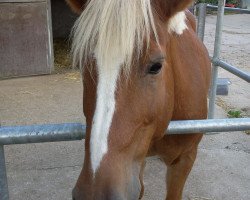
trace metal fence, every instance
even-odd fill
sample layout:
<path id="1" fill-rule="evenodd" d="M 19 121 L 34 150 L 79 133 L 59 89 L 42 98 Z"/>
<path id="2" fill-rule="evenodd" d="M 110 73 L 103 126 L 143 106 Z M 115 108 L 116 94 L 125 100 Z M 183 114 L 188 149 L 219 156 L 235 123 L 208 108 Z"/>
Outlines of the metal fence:
<path id="1" fill-rule="evenodd" d="M 225 0 L 219 0 L 218 2 L 218 6 L 208 5 L 210 4 L 202 3 L 197 5 L 198 13 L 198 23 L 197 32 L 198 36 L 202 41 L 204 40 L 205 26 L 206 13 L 207 9 L 216 10 L 214 9 L 218 10 L 217 13 L 216 34 L 215 32 L 214 54 L 211 60 L 213 64 L 211 85 L 209 95 L 209 109 L 208 118 L 214 118 L 215 102 L 217 85 L 218 73 L 218 68 L 220 67 L 226 70 L 244 80 L 248 82 L 249 84 L 250 80 L 250 74 L 241 70 L 236 67 L 225 62 L 220 59 L 220 54 L 222 33 L 222 29 L 224 13 L 225 10 L 229 12 L 250 14 L 250 10 L 245 9 L 233 8 L 225 8 Z"/>
<path id="2" fill-rule="evenodd" d="M 0 127 L 0 200 L 8 200 L 9 198 L 7 179 L 5 162 L 4 151 L 4 145 L 34 143 L 79 140 L 84 139 L 86 127 L 81 124 L 67 123 L 69 124 L 42 125 L 26 126 L 22 126 Z M 198 133 L 203 132 L 207 133 L 216 132 L 241 131 L 250 130 L 250 118 L 240 118 L 236 119 L 219 119 L 197 120 L 172 121 L 166 131 L 169 134 L 179 134 Z M 209 118 L 213 118 L 214 114 L 214 110 L 216 90 L 216 85 L 218 74 L 218 67 L 220 66 L 248 82 L 250 81 L 249 74 L 246 73 L 231 65 L 230 65 L 219 59 L 220 55 L 221 38 L 224 9 L 225 0 L 219 0 L 217 22 L 216 29 L 215 44 L 214 49 L 215 47 L 214 55 L 212 59 L 213 67 L 213 78 L 210 91 Z M 198 5 L 199 10 L 198 25 L 197 32 L 198 30 L 198 35 L 203 41 L 205 26 L 206 8 L 217 9 L 217 7 L 204 4 Z M 240 12 L 249 13 L 249 11 L 244 9 L 234 9 L 233 12 Z"/>

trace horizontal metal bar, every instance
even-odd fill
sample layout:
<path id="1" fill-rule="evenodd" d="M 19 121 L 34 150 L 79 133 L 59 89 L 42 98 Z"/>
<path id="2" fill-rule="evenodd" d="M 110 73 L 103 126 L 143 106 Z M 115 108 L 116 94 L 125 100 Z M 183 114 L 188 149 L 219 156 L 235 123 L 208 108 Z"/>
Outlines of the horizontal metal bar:
<path id="1" fill-rule="evenodd" d="M 239 69 L 234 66 L 227 63 L 219 59 L 212 59 L 213 64 L 219 66 L 235 75 L 248 82 L 249 84 L 250 80 L 250 73 L 247 73 Z"/>
<path id="2" fill-rule="evenodd" d="M 223 10 L 237 13 L 246 14 L 250 14 L 250 10 L 246 9 L 237 8 L 225 7 L 225 9 Z M 207 8 L 209 9 L 216 10 L 218 9 L 218 6 L 213 5 L 209 4 L 207 4 Z"/>
<path id="3" fill-rule="evenodd" d="M 20 144 L 33 143 L 52 142 L 63 141 L 80 140 L 84 138 L 85 136 L 85 126 L 81 124 L 77 123 L 67 123 L 65 124 L 57 124 L 43 125 L 21 126 L 4 126 L 0 127 L 0 145 Z"/>
<path id="4" fill-rule="evenodd" d="M 167 133 L 172 134 L 176 134 L 195 133 L 199 133 L 220 132 L 226 132 L 243 131 L 250 130 L 250 118 L 232 118 L 228 119 L 217 119 L 197 120 L 189 120 L 175 121 L 171 121 L 171 122 L 167 130 Z"/>
<path id="5" fill-rule="evenodd" d="M 79 123 L 70 123 L 66 124 L 39 125 L 25 126 L 2 126 L 0 129 L 0 145 L 22 144 L 31 143 L 54 142 L 59 141 L 80 140 L 86 137 L 85 136 L 86 126 Z M 240 118 L 236 119 L 220 119 L 198 120 L 191 120 L 171 121 L 167 130 L 167 134 L 177 134 L 214 132 L 241 131 L 250 130 L 250 118 Z"/>

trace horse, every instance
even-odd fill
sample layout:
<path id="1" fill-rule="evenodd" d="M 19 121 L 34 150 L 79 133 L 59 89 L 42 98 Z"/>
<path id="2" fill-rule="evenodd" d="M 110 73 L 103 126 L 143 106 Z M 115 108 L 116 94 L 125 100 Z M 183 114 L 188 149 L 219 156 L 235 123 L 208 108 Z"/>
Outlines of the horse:
<path id="1" fill-rule="evenodd" d="M 166 135 L 166 130 L 171 120 L 180 120 L 203 119 L 207 118 L 207 94 L 209 89 L 211 65 L 207 50 L 201 41 L 197 38 L 195 18 L 187 9 L 192 2 L 191 0 L 66 0 L 71 9 L 79 14 L 72 31 L 72 47 L 73 65 L 82 68 L 83 86 L 83 111 L 86 118 L 86 131 L 84 164 L 72 194 L 73 200 L 126 200 L 142 199 L 144 193 L 143 176 L 146 156 L 158 155 L 167 166 L 166 183 L 166 200 L 181 200 L 184 186 L 196 158 L 198 145 L 202 138 L 202 133 L 183 135 Z"/>

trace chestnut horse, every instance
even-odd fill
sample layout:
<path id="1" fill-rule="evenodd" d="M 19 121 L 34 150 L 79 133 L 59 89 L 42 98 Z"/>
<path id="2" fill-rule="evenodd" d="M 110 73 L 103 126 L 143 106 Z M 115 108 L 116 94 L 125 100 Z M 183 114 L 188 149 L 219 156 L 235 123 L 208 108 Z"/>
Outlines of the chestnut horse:
<path id="1" fill-rule="evenodd" d="M 209 86 L 211 65 L 206 48 L 197 37 L 195 31 L 196 27 L 195 19 L 191 13 L 185 10 L 193 1 L 186 0 L 66 0 L 72 9 L 80 15 L 73 29 L 73 40 L 72 49 L 74 65 L 78 65 L 82 68 L 83 82 L 83 108 L 87 123 L 84 165 L 73 192 L 73 200 L 123 200 L 127 199 L 132 200 L 142 198 L 144 189 L 143 182 L 143 173 L 146 156 L 158 155 L 167 166 L 167 174 L 166 178 L 167 188 L 166 200 L 181 200 L 183 188 L 186 180 L 195 160 L 197 152 L 197 147 L 203 134 L 173 135 L 165 135 L 170 120 L 206 119 L 207 115 L 207 95 Z"/>

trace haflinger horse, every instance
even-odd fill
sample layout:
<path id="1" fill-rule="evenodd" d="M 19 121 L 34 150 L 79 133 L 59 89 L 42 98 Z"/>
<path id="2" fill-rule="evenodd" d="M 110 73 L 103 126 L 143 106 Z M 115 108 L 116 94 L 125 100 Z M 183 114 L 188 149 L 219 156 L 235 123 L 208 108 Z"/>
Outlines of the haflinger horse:
<path id="1" fill-rule="evenodd" d="M 197 37 L 195 32 L 196 26 L 194 16 L 186 8 L 193 2 L 189 0 L 66 0 L 72 9 L 80 15 L 74 26 L 72 46 L 73 64 L 82 68 L 83 84 L 83 106 L 87 127 L 86 132 L 84 165 L 73 192 L 73 199 L 78 200 L 132 200 L 142 198 L 144 190 L 143 181 L 143 173 L 146 156 L 158 155 L 167 166 L 166 184 L 167 200 L 181 200 L 185 182 L 196 158 L 198 144 L 202 138 L 202 134 L 174 135 L 165 134 L 170 120 L 203 119 L 207 118 L 207 95 L 209 87 L 211 66 L 207 50 Z"/>

